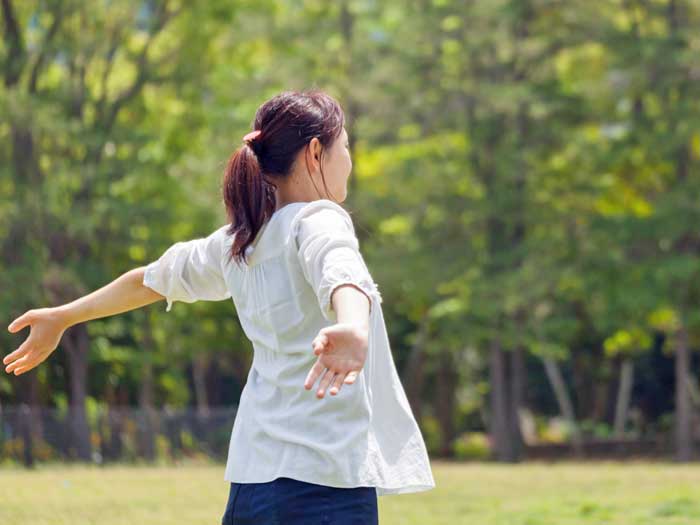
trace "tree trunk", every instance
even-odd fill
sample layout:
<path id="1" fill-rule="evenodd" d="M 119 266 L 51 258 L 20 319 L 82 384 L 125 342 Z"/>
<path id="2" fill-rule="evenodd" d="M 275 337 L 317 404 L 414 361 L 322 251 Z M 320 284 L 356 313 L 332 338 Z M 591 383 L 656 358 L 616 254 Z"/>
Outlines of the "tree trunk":
<path id="1" fill-rule="evenodd" d="M 453 354 L 449 349 L 444 349 L 440 354 L 440 360 L 437 381 L 437 403 L 436 412 L 441 430 L 441 439 L 440 452 L 443 457 L 453 456 L 452 443 L 455 437 L 455 427 L 454 423 L 455 405 L 455 391 L 457 383 L 457 374 L 455 370 Z"/>
<path id="2" fill-rule="evenodd" d="M 194 356 L 192 362 L 192 370 L 196 404 L 196 412 L 198 417 L 205 418 L 209 415 L 209 407 L 206 383 L 207 370 L 210 362 L 210 356 L 200 353 Z"/>
<path id="3" fill-rule="evenodd" d="M 687 330 L 685 326 L 681 326 L 676 335 L 675 370 L 675 445 L 676 452 L 675 459 L 679 462 L 688 462 L 692 460 L 693 453 L 692 446 L 692 414 L 688 384 L 688 379 L 690 372 L 690 353 Z"/>
<path id="4" fill-rule="evenodd" d="M 631 359 L 628 357 L 623 359 L 621 366 L 618 394 L 616 403 L 614 425 L 614 436 L 617 438 L 622 438 L 624 433 L 633 384 L 634 367 Z"/>
<path id="5" fill-rule="evenodd" d="M 490 352 L 490 405 L 489 428 L 493 450 L 493 455 L 496 460 L 504 462 L 518 462 L 522 457 L 524 446 L 524 441 L 520 425 L 520 413 L 523 405 L 525 377 L 523 348 L 519 347 L 511 351 L 504 351 L 501 347 L 500 341 L 494 340 L 491 345 Z"/>
<path id="6" fill-rule="evenodd" d="M 583 452 L 580 434 L 578 428 L 572 402 L 568 393 L 561 371 L 557 362 L 550 358 L 544 358 L 543 360 L 547 376 L 553 390 L 562 415 L 566 421 L 568 421 L 572 430 L 572 444 L 574 452 L 577 456 L 581 456 Z"/>
<path id="7" fill-rule="evenodd" d="M 149 461 L 155 460 L 155 434 L 154 430 L 155 418 L 155 413 L 153 405 L 153 381 L 152 364 L 147 360 L 142 366 L 141 381 L 139 391 L 139 405 L 141 420 L 140 433 L 140 448 L 142 456 Z M 149 352 L 144 349 L 143 352 Z"/>
<path id="8" fill-rule="evenodd" d="M 510 415 L 507 373 L 507 363 L 505 353 L 501 347 L 500 341 L 494 339 L 491 344 L 490 353 L 490 428 L 491 440 L 495 459 L 499 461 L 512 461 L 513 451 L 509 420 Z"/>
<path id="9" fill-rule="evenodd" d="M 419 323 L 418 332 L 410 352 L 403 376 L 408 400 L 417 421 L 420 425 L 422 418 L 422 396 L 424 384 L 425 346 L 429 332 L 429 319 L 426 313 Z"/>
<path id="10" fill-rule="evenodd" d="M 610 401 L 613 390 L 613 381 L 609 378 L 601 378 L 593 382 L 592 389 L 593 401 L 592 408 L 590 412 L 592 421 L 600 421 L 604 422 L 609 421 L 610 406 Z"/>
<path id="11" fill-rule="evenodd" d="M 92 461 L 92 450 L 90 438 L 90 430 L 88 424 L 85 404 L 87 393 L 87 357 L 89 349 L 89 339 L 85 323 L 81 323 L 66 330 L 63 340 L 63 344 L 66 351 L 68 367 L 68 373 L 70 380 L 70 403 L 69 407 L 70 419 L 70 436 L 72 455 L 83 461 Z"/>
<path id="12" fill-rule="evenodd" d="M 110 405 L 108 415 L 108 423 L 110 435 L 107 449 L 108 451 L 108 457 L 110 460 L 117 461 L 122 458 L 123 450 L 122 434 L 123 430 L 123 418 L 121 406 Z"/>
<path id="13" fill-rule="evenodd" d="M 117 461 L 122 459 L 124 447 L 123 436 L 124 430 L 125 412 L 124 407 L 127 407 L 129 403 L 128 396 L 128 390 L 123 385 L 119 385 L 117 388 L 108 390 L 111 395 L 109 403 L 109 417 L 108 415 L 110 436 L 108 449 L 110 459 Z"/>
<path id="14" fill-rule="evenodd" d="M 34 451 L 36 447 L 36 443 L 43 437 L 43 427 L 41 418 L 39 394 L 39 384 L 36 369 L 21 375 L 18 377 L 18 388 L 20 404 L 15 414 L 18 431 L 22 441 L 22 448 L 23 462 L 26 468 L 32 468 L 35 464 Z"/>
<path id="15" fill-rule="evenodd" d="M 519 461 L 522 457 L 524 450 L 524 441 L 520 423 L 520 419 L 521 411 L 524 406 L 526 372 L 524 360 L 525 351 L 522 346 L 517 345 L 510 354 L 510 367 L 511 373 L 509 403 L 509 418 L 510 426 L 509 431 L 513 452 L 512 461 Z"/>
<path id="16" fill-rule="evenodd" d="M 142 353 L 142 362 L 141 379 L 139 391 L 139 406 L 141 414 L 142 425 L 140 430 L 141 452 L 143 457 L 149 461 L 153 461 L 156 455 L 155 448 L 155 433 L 154 429 L 156 416 L 153 404 L 154 394 L 153 367 L 151 358 L 153 351 L 153 341 L 151 335 L 151 328 L 149 316 L 144 316 L 143 328 Z"/>
<path id="17" fill-rule="evenodd" d="M 19 376 L 19 389 L 21 402 L 27 405 L 27 411 L 25 415 L 27 418 L 27 428 L 32 444 L 44 439 L 44 428 L 42 416 L 42 401 L 40 395 L 40 385 L 36 369 Z"/>

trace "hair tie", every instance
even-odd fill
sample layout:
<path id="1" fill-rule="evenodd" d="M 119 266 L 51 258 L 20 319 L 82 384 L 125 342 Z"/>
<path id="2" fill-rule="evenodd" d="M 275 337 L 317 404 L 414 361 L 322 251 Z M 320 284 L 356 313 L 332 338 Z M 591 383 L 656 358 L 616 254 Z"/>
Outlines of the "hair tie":
<path id="1" fill-rule="evenodd" d="M 256 130 L 247 134 L 243 137 L 243 141 L 245 142 L 249 142 L 253 140 L 258 137 L 261 133 L 261 130 Z"/>

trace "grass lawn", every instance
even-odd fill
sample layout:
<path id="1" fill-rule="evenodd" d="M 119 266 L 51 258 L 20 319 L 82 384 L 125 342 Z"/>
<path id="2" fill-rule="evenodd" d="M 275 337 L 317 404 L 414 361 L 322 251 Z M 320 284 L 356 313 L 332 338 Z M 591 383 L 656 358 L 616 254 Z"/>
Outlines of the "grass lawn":
<path id="1" fill-rule="evenodd" d="M 492 525 L 655 524 L 680 525 L 700 523 L 700 464 L 680 465 L 668 463 L 532 463 L 513 465 L 478 463 L 451 463 L 432 461 L 437 488 L 421 493 L 379 497 L 380 523 L 386 525 Z M 95 467 L 52 465 L 29 471 L 13 467 L 0 467 L 0 525 L 134 525 L 219 525 L 228 495 L 228 486 L 223 480 L 224 465 L 191 465 L 178 467 L 124 466 Z"/>

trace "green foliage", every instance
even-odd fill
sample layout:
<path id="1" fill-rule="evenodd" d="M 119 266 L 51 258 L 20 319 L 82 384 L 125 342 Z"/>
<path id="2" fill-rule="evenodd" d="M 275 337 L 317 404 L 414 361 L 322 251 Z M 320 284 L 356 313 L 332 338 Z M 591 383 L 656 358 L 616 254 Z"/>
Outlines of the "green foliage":
<path id="1" fill-rule="evenodd" d="M 429 454 L 436 454 L 440 452 L 442 440 L 442 430 L 438 420 L 434 416 L 426 415 L 421 419 L 421 430 L 426 446 L 426 448 Z"/>
<path id="2" fill-rule="evenodd" d="M 466 432 L 454 440 L 453 445 L 454 454 L 456 459 L 479 460 L 486 460 L 490 458 L 492 452 L 488 435 L 482 432 Z"/>
<path id="3" fill-rule="evenodd" d="M 649 334 L 636 327 L 625 330 L 619 330 L 603 342 L 605 352 L 608 357 L 613 357 L 617 355 L 627 355 L 641 352 L 649 348 L 651 344 L 651 339 Z"/>
<path id="4" fill-rule="evenodd" d="M 29 308 L 66 303 L 159 256 L 171 243 L 207 234 L 226 220 L 221 201 L 221 172 L 262 102 L 280 91 L 319 86 L 337 97 L 345 109 L 354 165 L 348 200 L 366 261 L 385 298 L 384 307 L 397 364 L 407 364 L 422 326 L 428 326 L 424 354 L 434 356 L 449 348 L 458 364 L 451 397 L 459 396 L 467 382 L 488 386 L 487 356 L 495 341 L 507 352 L 520 345 L 535 360 L 554 358 L 576 381 L 575 414 L 590 420 L 596 382 L 612 378 L 617 357 L 644 357 L 659 332 L 669 340 L 683 327 L 695 349 L 700 341 L 700 238 L 700 84 L 696 81 L 698 2 L 627 3 L 602 0 L 587 2 L 319 2 L 209 0 L 161 4 L 125 2 L 10 2 L 23 39 L 18 44 L 6 29 L 0 42 L 0 235 L 3 239 L 0 310 L 8 320 Z M 162 304 L 89 323 L 89 414 L 98 401 L 135 403 L 152 386 L 155 403 L 183 406 L 197 401 L 189 376 L 195 356 L 218 375 L 216 385 L 243 384 L 252 351 L 229 302 L 176 306 L 167 315 Z M 40 402 L 66 408 L 70 364 L 63 353 L 37 375 Z M 435 385 L 445 370 L 429 358 L 423 369 L 425 405 L 436 404 Z M 447 422 L 424 418 L 428 447 L 436 451 Z M 20 383 L 0 375 L 0 402 L 19 400 Z M 2 333 L 0 341 L 7 351 L 18 347 L 20 336 Z M 537 392 L 548 388 L 545 374 L 528 377 Z M 489 398 L 470 394 L 470 411 Z M 456 434 L 466 432 L 467 418 L 462 416 Z M 654 376 L 648 368 L 638 378 Z"/>

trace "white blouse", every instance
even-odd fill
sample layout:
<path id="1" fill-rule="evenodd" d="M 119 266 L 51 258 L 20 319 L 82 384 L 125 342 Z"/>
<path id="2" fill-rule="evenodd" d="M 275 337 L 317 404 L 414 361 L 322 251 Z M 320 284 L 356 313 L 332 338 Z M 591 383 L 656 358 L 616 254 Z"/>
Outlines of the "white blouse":
<path id="1" fill-rule="evenodd" d="M 424 491 L 435 487 L 425 443 L 410 407 L 394 363 L 381 306 L 382 298 L 362 257 L 352 221 L 346 210 L 330 199 L 289 203 L 271 215 L 248 250 L 248 265 L 227 260 L 233 238 L 226 233 L 226 224 L 204 238 L 176 243 L 146 267 L 143 283 L 167 298 L 166 311 L 170 311 L 173 301 L 221 300 L 232 298 L 243 329 L 254 347 L 253 360 L 234 421 L 224 479 L 238 483 L 267 482 L 281 476 L 333 487 L 375 486 L 378 496 Z M 332 290 L 344 283 L 354 283 L 370 297 L 370 328 L 367 361 L 353 384 L 344 384 L 337 394 L 317 398 L 318 379 L 310 391 L 303 387 L 306 376 L 317 359 L 310 344 L 321 328 L 337 322 L 330 300 Z"/>

